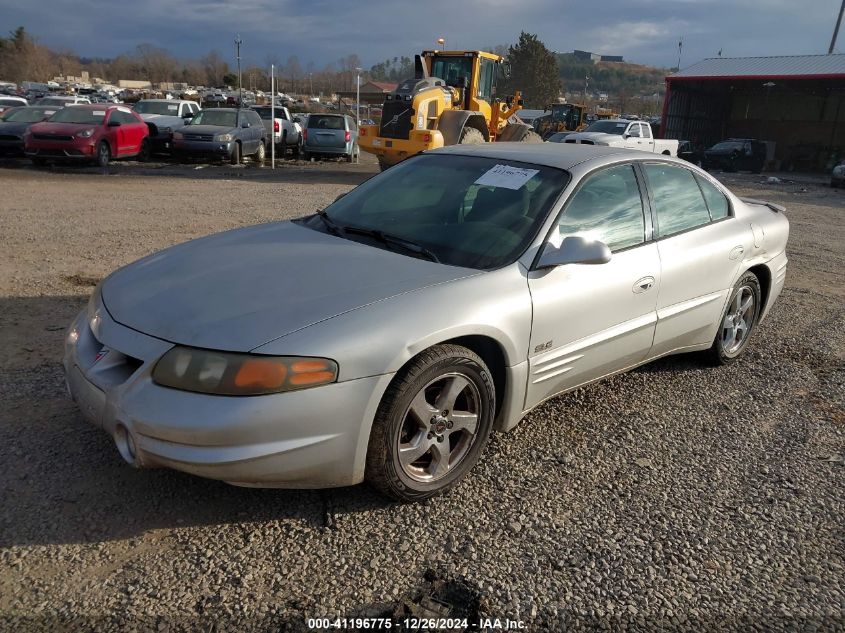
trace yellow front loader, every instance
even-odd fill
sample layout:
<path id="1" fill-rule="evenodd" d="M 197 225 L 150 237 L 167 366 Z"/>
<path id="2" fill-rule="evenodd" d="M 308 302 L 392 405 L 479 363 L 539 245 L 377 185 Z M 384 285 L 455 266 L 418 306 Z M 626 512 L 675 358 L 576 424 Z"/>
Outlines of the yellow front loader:
<path id="1" fill-rule="evenodd" d="M 500 56 L 480 51 L 425 51 L 416 57 L 415 77 L 401 82 L 394 91 L 385 97 L 380 125 L 360 126 L 359 145 L 362 150 L 375 154 L 382 170 L 420 152 L 448 145 L 473 144 L 496 141 L 542 142 L 530 126 L 513 118 L 523 104 L 519 91 L 504 100 L 494 96 L 496 79 L 509 75 L 507 62 Z"/>

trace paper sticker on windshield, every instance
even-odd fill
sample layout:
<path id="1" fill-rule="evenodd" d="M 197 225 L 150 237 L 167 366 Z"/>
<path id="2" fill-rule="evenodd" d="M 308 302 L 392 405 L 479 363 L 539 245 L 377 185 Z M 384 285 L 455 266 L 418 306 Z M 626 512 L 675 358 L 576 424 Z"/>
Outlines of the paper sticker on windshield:
<path id="1" fill-rule="evenodd" d="M 96 116 L 105 116 L 105 111 L 93 111 L 93 115 Z"/>
<path id="2" fill-rule="evenodd" d="M 178 105 L 169 105 L 167 106 L 168 110 L 174 111 L 178 110 Z"/>
<path id="3" fill-rule="evenodd" d="M 540 170 L 520 168 L 501 164 L 497 164 L 475 181 L 475 184 L 486 186 L 500 187 L 514 190 L 518 189 L 539 172 Z"/>
<path id="4" fill-rule="evenodd" d="M 45 110 L 45 115 L 50 115 L 55 114 L 56 110 Z"/>

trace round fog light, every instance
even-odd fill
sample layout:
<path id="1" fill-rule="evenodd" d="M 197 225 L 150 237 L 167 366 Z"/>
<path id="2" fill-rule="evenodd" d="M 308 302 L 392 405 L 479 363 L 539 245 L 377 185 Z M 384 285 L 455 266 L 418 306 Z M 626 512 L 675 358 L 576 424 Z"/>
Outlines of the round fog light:
<path id="1" fill-rule="evenodd" d="M 122 458 L 129 464 L 133 466 L 137 466 L 136 460 L 137 456 L 137 451 L 134 439 L 131 434 L 124 425 L 120 424 L 115 428 L 114 438 L 116 446 Z"/>

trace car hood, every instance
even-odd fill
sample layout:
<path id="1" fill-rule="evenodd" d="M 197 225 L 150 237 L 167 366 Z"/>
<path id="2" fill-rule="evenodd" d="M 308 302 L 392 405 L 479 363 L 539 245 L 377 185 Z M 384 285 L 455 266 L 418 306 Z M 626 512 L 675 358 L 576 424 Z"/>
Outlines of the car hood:
<path id="1" fill-rule="evenodd" d="M 711 148 L 704 151 L 705 155 L 710 156 L 725 156 L 730 155 L 736 153 L 741 153 L 741 150 L 739 148 L 719 149 L 715 149 Z"/>
<path id="2" fill-rule="evenodd" d="M 71 136 L 82 130 L 100 127 L 100 124 L 92 123 L 67 123 L 46 121 L 32 124 L 30 130 L 34 133 L 45 133 Z"/>
<path id="3" fill-rule="evenodd" d="M 22 122 L 0 122 L 0 134 L 7 135 L 22 135 L 34 123 Z"/>
<path id="4" fill-rule="evenodd" d="M 576 132 L 578 133 L 573 133 L 567 136 L 567 140 L 577 139 L 581 140 L 606 141 L 616 139 L 622 139 L 621 135 L 612 134 L 597 132 Z"/>
<path id="5" fill-rule="evenodd" d="M 208 134 L 217 135 L 230 133 L 234 134 L 241 128 L 235 127 L 231 127 L 212 125 L 188 125 L 181 131 L 188 134 L 202 134 L 206 135 Z"/>
<path id="6" fill-rule="evenodd" d="M 162 127 L 162 126 L 171 127 L 177 126 L 181 127 L 185 126 L 185 122 L 181 117 L 170 115 L 166 115 L 147 113 L 143 113 L 139 115 L 146 122 L 153 123 L 157 126 Z"/>
<path id="7" fill-rule="evenodd" d="M 343 313 L 403 293 L 479 273 L 475 270 L 438 264 L 325 234 L 291 222 L 281 222 L 230 231 L 179 245 L 119 269 L 102 283 L 102 300 L 112 318 L 124 325 L 157 338 L 185 345 L 244 353 L 272 340 Z"/>

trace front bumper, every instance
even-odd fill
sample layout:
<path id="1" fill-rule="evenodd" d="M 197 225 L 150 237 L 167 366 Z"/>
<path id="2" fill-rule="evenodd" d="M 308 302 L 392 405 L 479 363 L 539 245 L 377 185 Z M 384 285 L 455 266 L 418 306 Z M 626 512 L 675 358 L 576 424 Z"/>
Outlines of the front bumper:
<path id="1" fill-rule="evenodd" d="M 411 130 L 409 139 L 397 139 L 378 136 L 378 126 L 361 126 L 359 134 L 358 143 L 361 150 L 374 154 L 384 163 L 392 165 L 421 152 L 445 146 L 441 131 L 436 130 Z"/>
<path id="2" fill-rule="evenodd" d="M 95 157 L 96 153 L 96 144 L 99 139 L 93 139 L 81 139 L 74 141 L 62 141 L 30 140 L 26 142 L 25 149 L 25 153 L 27 157 L 48 158 L 55 158 L 72 160 L 76 159 L 89 160 Z"/>
<path id="3" fill-rule="evenodd" d="M 165 467 L 241 486 L 307 488 L 346 486 L 362 481 L 371 422 L 380 399 L 393 375 L 369 377 L 294 392 L 252 397 L 229 397 L 192 393 L 159 386 L 150 379 L 154 364 L 173 344 L 137 332 L 114 322 L 101 303 L 82 312 L 71 325 L 65 344 L 64 366 L 69 392 L 86 418 L 112 436 L 123 459 L 137 467 Z"/>
<path id="4" fill-rule="evenodd" d="M 193 156 L 203 156 L 226 157 L 230 156 L 234 150 L 235 141 L 224 142 L 220 141 L 200 141 L 182 140 L 174 139 L 172 142 L 172 149 L 176 153 Z"/>
<path id="5" fill-rule="evenodd" d="M 24 145 L 22 137 L 15 140 L 0 140 L 0 156 L 24 156 Z"/>

